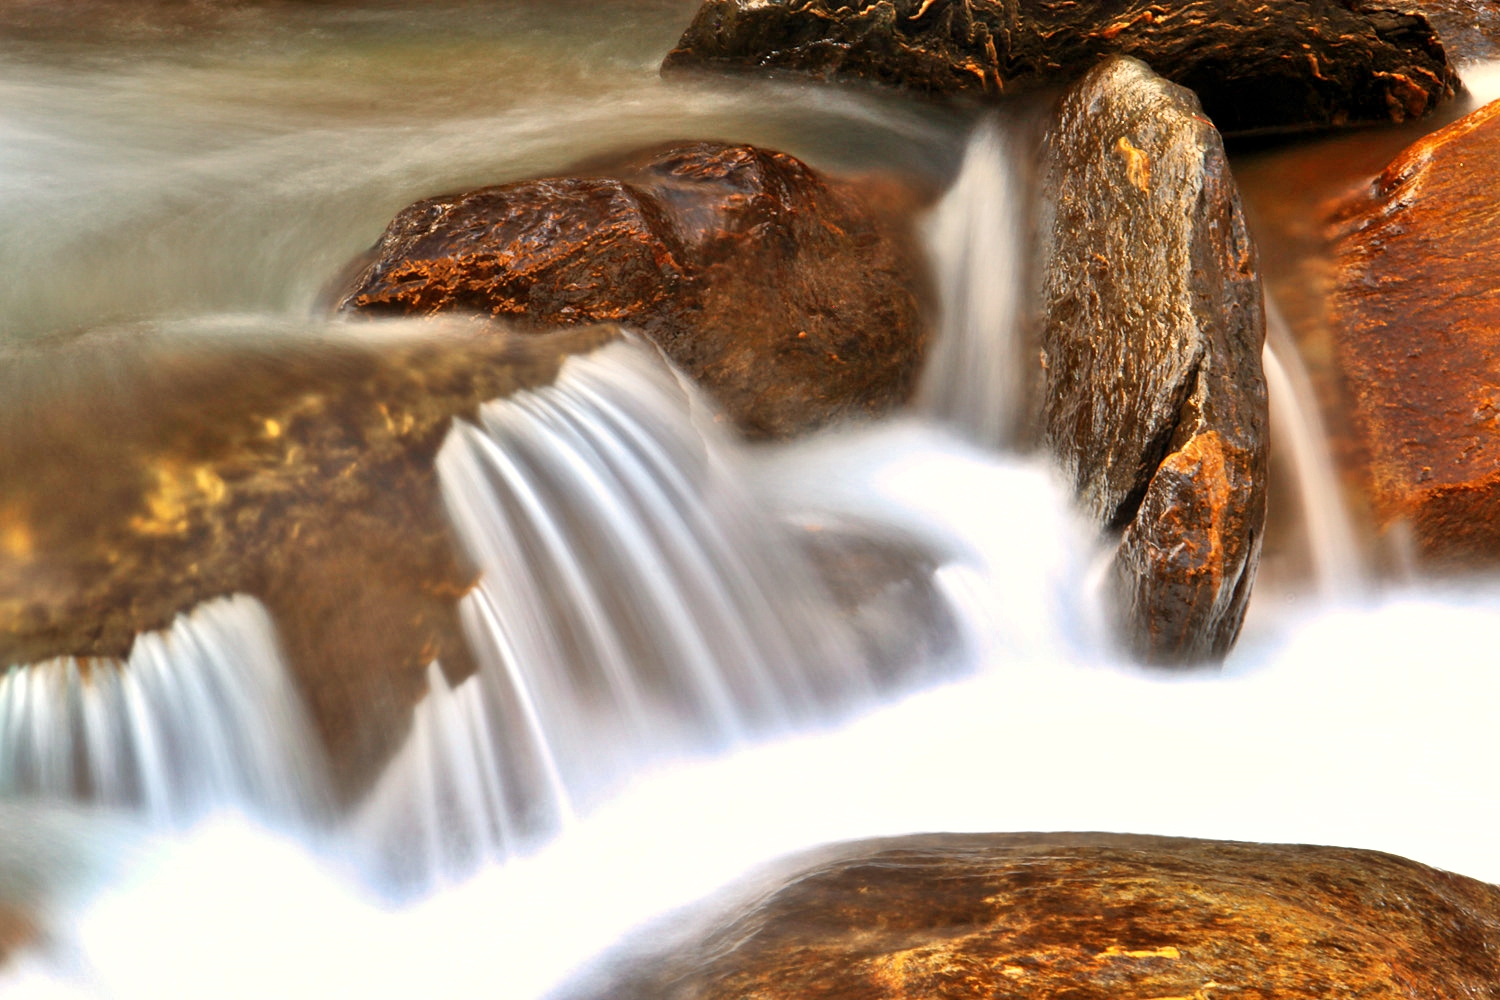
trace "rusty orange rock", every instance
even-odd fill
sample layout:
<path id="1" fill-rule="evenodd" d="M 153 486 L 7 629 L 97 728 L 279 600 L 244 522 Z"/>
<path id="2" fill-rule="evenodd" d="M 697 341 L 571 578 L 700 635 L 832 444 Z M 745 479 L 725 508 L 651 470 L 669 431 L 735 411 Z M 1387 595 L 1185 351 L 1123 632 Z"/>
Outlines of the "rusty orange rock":
<path id="1" fill-rule="evenodd" d="M 742 889 L 752 901 L 726 912 L 699 913 L 653 929 L 653 937 L 688 941 L 667 951 L 625 953 L 615 966 L 569 996 L 651 1000 L 1037 1000 L 1326 1000 L 1329 996 L 1425 1000 L 1500 997 L 1500 888 L 1376 852 L 1320 847 L 1253 844 L 1105 834 L 928 835 L 841 846 Z"/>
<path id="2" fill-rule="evenodd" d="M 1334 266 L 1329 297 L 1329 322 L 1365 463 L 1372 506 L 1382 528 L 1402 521 L 1412 527 L 1420 552 L 1430 560 L 1459 565 L 1493 561 L 1500 553 L 1500 354 L 1500 180 L 1500 105 L 1497 101 L 1407 148 L 1365 191 L 1336 210 L 1332 233 Z"/>
<path id="3" fill-rule="evenodd" d="M 543 329 L 606 321 L 640 329 L 714 397 L 743 432 L 755 437 L 785 437 L 839 420 L 879 415 L 907 400 L 913 392 L 927 329 L 923 316 L 925 268 L 909 227 L 912 195 L 890 181 L 827 178 L 789 155 L 742 145 L 691 141 L 653 150 L 579 177 L 532 180 L 419 202 L 397 216 L 372 252 L 372 259 L 341 298 L 340 309 L 375 314 L 426 315 L 447 311 L 477 312 Z"/>

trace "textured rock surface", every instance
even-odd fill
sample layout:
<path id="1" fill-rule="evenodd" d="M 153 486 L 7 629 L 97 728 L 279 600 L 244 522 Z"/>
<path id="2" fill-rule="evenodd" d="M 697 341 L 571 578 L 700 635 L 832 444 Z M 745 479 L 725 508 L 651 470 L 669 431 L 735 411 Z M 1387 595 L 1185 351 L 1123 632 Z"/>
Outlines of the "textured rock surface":
<path id="1" fill-rule="evenodd" d="M 1500 4 L 1493 0 L 1381 0 L 1382 5 L 1424 15 L 1436 30 L 1450 60 L 1460 61 L 1500 58 Z"/>
<path id="2" fill-rule="evenodd" d="M 996 97 L 1043 85 L 1068 85 L 1108 53 L 1139 57 L 1163 75 L 1196 91 L 1222 131 L 1318 127 L 1358 122 L 1399 121 L 1424 114 L 1453 91 L 1454 78 L 1441 44 L 1422 15 L 1351 0 L 1290 0 L 1269 7 L 1261 0 L 1175 0 L 1169 3 L 1108 0 L 706 0 L 664 67 L 793 70 L 818 77 L 878 81 L 928 93 Z"/>
<path id="3" fill-rule="evenodd" d="M 1491 562 L 1500 555 L 1500 351 L 1500 102 L 1496 102 L 1408 147 L 1360 196 L 1342 206 L 1335 223 L 1329 324 L 1367 466 L 1372 507 L 1383 527 L 1402 520 L 1412 527 L 1421 551 L 1431 559 L 1458 563 Z"/>
<path id="4" fill-rule="evenodd" d="M 701 142 L 674 145 L 616 165 L 598 176 L 526 181 L 418 203 L 396 217 L 340 304 L 342 309 L 387 314 L 422 314 L 466 309 L 543 328 L 609 320 L 641 329 L 706 389 L 745 433 L 759 437 L 782 437 L 841 419 L 877 415 L 905 401 L 913 391 L 925 334 L 921 310 L 923 264 L 906 223 L 911 197 L 891 182 L 826 179 L 790 156 L 751 147 Z"/>
<path id="5" fill-rule="evenodd" d="M 550 382 L 567 354 L 592 349 L 613 333 L 584 330 L 543 339 L 453 333 L 365 348 L 351 342 L 164 350 L 129 342 L 107 350 L 93 343 L 6 360 L 0 408 L 0 619 L 0 665 L 35 662 L 57 656 L 124 657 L 138 632 L 157 630 L 206 599 L 232 593 L 255 595 L 271 610 L 286 655 L 331 753 L 341 789 L 354 792 L 399 743 L 425 685 L 423 670 L 436 657 L 457 678 L 472 671 L 454 607 L 475 576 L 456 560 L 432 462 L 454 415 L 472 413 L 482 401 Z"/>
<path id="6" fill-rule="evenodd" d="M 1371 851 L 1098 834 L 998 834 L 915 837 L 850 845 L 761 889 L 749 903 L 666 955 L 628 963 L 604 984 L 573 995 L 660 1000 L 848 1000 L 929 1000 L 943 998 L 1114 1000 L 1139 998 L 1321 1000 L 1330 996 L 1427 1000 L 1500 996 L 1500 888 Z"/>
<path id="7" fill-rule="evenodd" d="M 1268 416 L 1261 356 L 1265 320 L 1257 264 L 1219 138 L 1190 93 L 1157 77 L 1141 63 L 1119 57 L 1102 64 L 1066 95 L 1048 142 L 1042 218 L 1042 390 L 1045 439 L 1098 525 L 1124 532 L 1117 559 L 1127 635 L 1139 654 L 1160 663 L 1222 657 L 1237 636 L 1254 575 L 1265 518 Z"/>

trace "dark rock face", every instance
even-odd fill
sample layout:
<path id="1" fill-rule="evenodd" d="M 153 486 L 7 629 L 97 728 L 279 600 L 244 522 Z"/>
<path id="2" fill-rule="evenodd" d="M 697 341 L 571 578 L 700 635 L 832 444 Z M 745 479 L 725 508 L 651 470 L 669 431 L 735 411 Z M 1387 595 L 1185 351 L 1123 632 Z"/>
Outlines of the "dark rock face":
<path id="1" fill-rule="evenodd" d="M 991 98 L 1041 86 L 1069 84 L 1108 54 L 1138 57 L 1169 79 L 1195 90 L 1218 127 L 1225 132 L 1334 126 L 1358 122 L 1401 121 L 1424 114 L 1452 93 L 1455 80 L 1438 38 L 1422 15 L 1353 0 L 1288 0 L 1272 8 L 1257 0 L 1180 0 L 1167 4 L 1128 0 L 707 0 L 663 66 L 798 71 L 823 79 L 869 80 L 931 94 L 963 94 Z"/>
<path id="2" fill-rule="evenodd" d="M 1188 91 L 1162 80 L 1137 61 L 1120 58 L 1103 63 L 1065 97 L 1048 143 L 1042 218 L 1042 387 L 1044 440 L 1076 487 L 1083 505 L 1101 527 L 1124 532 L 1116 562 L 1129 640 L 1141 656 L 1162 663 L 1223 657 L 1237 637 L 1255 571 L 1265 518 L 1268 412 L 1261 356 L 1266 321 L 1256 259 L 1219 137 Z"/>
<path id="3" fill-rule="evenodd" d="M 711 922 L 708 930 L 663 956 L 627 963 L 603 984 L 572 995 L 651 1000 L 843 1000 L 902 1000 L 1065 997 L 1075 1000 L 1244 997 L 1248 1000 L 1323 1000 L 1331 995 L 1443 1000 L 1500 996 L 1500 888 L 1376 852 L 1101 834 L 929 835 L 846 845 L 758 890 L 752 902 Z"/>
<path id="4" fill-rule="evenodd" d="M 1411 526 L 1421 553 L 1430 560 L 1461 565 L 1493 562 L 1500 553 L 1500 329 L 1500 102 L 1496 102 L 1425 138 L 1403 152 L 1361 195 L 1341 207 L 1333 229 L 1333 261 L 1328 322 L 1366 464 L 1372 509 L 1383 528 L 1401 520 Z"/>
<path id="5" fill-rule="evenodd" d="M 340 792 L 355 795 L 405 736 L 412 707 L 425 691 L 424 669 L 436 657 L 455 681 L 473 671 L 454 607 L 476 578 L 456 557 L 432 462 L 454 418 L 493 398 L 551 382 L 566 355 L 592 350 L 615 333 L 592 328 L 541 339 L 454 332 L 370 348 L 349 342 L 161 350 L 133 341 L 113 350 L 76 349 L 5 360 L 0 424 L 0 667 L 63 656 L 124 658 L 138 633 L 160 630 L 204 600 L 238 592 L 255 596 L 271 611 L 289 664 L 328 748 Z M 56 374 L 100 367 L 72 386 L 56 386 Z"/>
<path id="6" fill-rule="evenodd" d="M 891 182 L 826 179 L 788 155 L 750 147 L 700 142 L 675 145 L 616 165 L 601 176 L 527 181 L 417 203 L 395 218 L 340 304 L 341 309 L 384 314 L 425 315 L 452 309 L 479 312 L 541 328 L 610 321 L 641 329 L 711 394 L 745 433 L 757 437 L 783 437 L 839 420 L 877 415 L 907 400 L 913 390 L 926 334 L 921 311 L 923 265 L 907 225 L 911 197 Z"/>

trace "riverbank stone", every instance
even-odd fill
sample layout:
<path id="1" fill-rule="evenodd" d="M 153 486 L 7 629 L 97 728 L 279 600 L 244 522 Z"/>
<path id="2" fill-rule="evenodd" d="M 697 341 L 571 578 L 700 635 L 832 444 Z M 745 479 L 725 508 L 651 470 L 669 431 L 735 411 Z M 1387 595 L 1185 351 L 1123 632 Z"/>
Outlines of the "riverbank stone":
<path id="1" fill-rule="evenodd" d="M 1500 977 L 1500 888 L 1375 851 L 1087 833 L 1077 834 L 930 835 L 839 845 L 763 873 L 732 891 L 733 898 L 653 928 L 653 942 L 634 954 L 622 948 L 612 966 L 562 996 L 622 1000 L 831 1000 L 852 997 L 881 1000 L 1188 998 L 1232 997 L 1323 1000 L 1331 995 L 1435 1000 L 1494 996 Z"/>
<path id="2" fill-rule="evenodd" d="M 1106 55 L 1138 57 L 1162 75 L 1197 92 L 1207 113 L 1224 133 L 1300 129 L 1403 120 L 1424 115 L 1454 92 L 1456 79 L 1438 37 L 1422 13 L 1388 4 L 1341 0 L 1292 0 L 1269 8 L 1260 0 L 1229 0 L 1164 4 L 1130 0 L 706 0 L 663 66 L 665 71 L 686 69 L 791 72 L 825 80 L 852 80 L 894 85 L 920 93 L 994 99 L 1042 87 L 1068 86 Z"/>
<path id="3" fill-rule="evenodd" d="M 1187 663 L 1220 658 L 1231 648 L 1241 627 L 1264 532 L 1269 410 L 1261 361 L 1266 322 L 1256 257 L 1220 139 L 1188 90 L 1161 79 L 1139 61 L 1116 57 L 1098 66 L 1064 97 L 1046 145 L 1041 216 L 1040 385 L 1043 438 L 1088 513 L 1104 531 L 1121 533 L 1114 573 L 1123 634 L 1138 656 L 1157 663 Z"/>
<path id="4" fill-rule="evenodd" d="M 1357 438 L 1357 464 L 1363 465 L 1371 507 L 1381 530 L 1404 526 L 1423 561 L 1459 568 L 1493 565 L 1500 556 L 1500 348 L 1500 102 L 1495 102 L 1406 148 L 1369 186 L 1334 211 L 1328 323 Z"/>
<path id="5" fill-rule="evenodd" d="M 910 399 L 927 335 L 925 266 L 909 223 L 915 197 L 901 184 L 876 178 L 835 179 L 788 155 L 747 145 L 684 141 L 591 169 L 583 176 L 531 180 L 421 201 L 396 216 L 339 302 L 344 312 L 377 315 L 429 315 L 452 311 L 478 312 L 538 330 L 608 321 L 638 329 L 704 388 L 742 432 L 753 438 L 782 438 L 839 421 L 879 416 Z"/>
<path id="6" fill-rule="evenodd" d="M 180 346 L 123 334 L 116 345 L 82 342 L 8 357 L 0 373 L 0 429 L 7 443 L 0 468 L 0 667 L 64 657 L 125 659 L 140 633 L 159 631 L 206 600 L 240 592 L 260 599 L 272 616 L 286 661 L 328 751 L 337 793 L 352 802 L 401 743 L 426 685 L 425 668 L 438 659 L 454 683 L 474 671 L 455 607 L 477 578 L 455 547 L 436 478 L 434 460 L 454 417 L 472 417 L 484 401 L 552 382 L 565 358 L 592 350 L 618 335 L 612 328 L 590 328 L 537 338 L 450 325 L 415 332 L 411 326 L 368 343 L 352 336 L 236 342 L 229 336 Z"/>

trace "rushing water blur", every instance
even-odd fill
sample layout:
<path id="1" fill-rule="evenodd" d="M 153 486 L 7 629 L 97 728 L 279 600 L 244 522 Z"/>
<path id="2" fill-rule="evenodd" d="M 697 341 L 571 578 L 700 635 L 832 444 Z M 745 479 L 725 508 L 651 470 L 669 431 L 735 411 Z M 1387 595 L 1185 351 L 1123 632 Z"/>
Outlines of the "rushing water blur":
<path id="1" fill-rule="evenodd" d="M 1311 194 L 1285 177 L 1318 168 L 1316 155 L 1264 150 L 1237 161 L 1289 322 L 1274 344 L 1275 445 L 1291 452 L 1279 545 L 1312 548 L 1311 574 L 1274 574 L 1225 673 L 1161 677 L 1120 662 L 1104 635 L 1092 585 L 1101 553 L 1042 462 L 985 448 L 1017 438 L 1021 392 L 1006 370 L 1018 340 L 984 339 L 1022 323 L 1026 228 L 1021 142 L 998 126 L 889 95 L 782 83 L 659 79 L 655 67 L 697 5 L 689 0 L 507 3 L 13 4 L 0 9 L 0 355 L 30 386 L 0 403 L 0 429 L 48 418 L 48 381 L 109 385 L 173 356 L 149 330 L 268 340 L 318 315 L 330 286 L 402 206 L 434 193 L 554 171 L 593 156 L 678 137 L 744 140 L 786 150 L 824 168 L 904 170 L 936 190 L 958 179 L 927 221 L 945 338 L 917 416 L 748 453 L 717 440 L 633 347 L 578 360 L 557 387 L 489 407 L 450 437 L 442 462 L 445 496 L 468 553 L 490 576 L 466 607 L 472 645 L 494 647 L 480 674 L 452 690 L 436 666 L 410 741 L 353 823 L 314 847 L 240 817 L 268 793 L 237 793 L 230 773 L 229 812 L 182 833 L 112 812 L 25 801 L 0 807 L 0 904 L 33 911 L 53 936 L 4 971 L 0 987 L 25 996 L 454 995 L 485 989 L 518 1000 L 541 996 L 632 927 L 700 897 L 768 858 L 835 839 L 933 830 L 1090 829 L 1328 843 L 1385 849 L 1483 878 L 1500 879 L 1495 728 L 1500 689 L 1479 654 L 1500 624 L 1494 589 L 1372 588 L 1317 426 L 1319 343 L 1297 267 L 1313 253 Z M 927 663 L 926 685 L 852 719 L 840 684 L 827 712 L 797 686 L 847 669 L 851 646 L 810 592 L 791 540 L 833 530 L 900 542 L 932 560 L 931 588 L 959 634 Z M 100 719 L 121 686 L 108 666 L 97 689 L 62 662 L 0 686 L 0 745 L 26 748 L 0 765 L 0 782 L 57 793 L 77 742 L 150 739 L 152 724 L 117 732 Z M 390 909 L 352 857 L 413 825 L 439 873 L 472 878 L 405 909 Z M 250 689 L 183 703 L 166 639 L 140 646 L 175 708 L 159 724 L 183 747 L 274 740 L 252 724 L 204 733 L 194 708 L 273 703 Z M 530 781 L 553 786 L 542 836 L 507 838 L 524 816 L 504 790 L 492 732 L 497 720 L 549 745 Z M 497 579 L 511 545 L 535 555 L 530 578 L 575 595 L 574 615 L 550 620 Z M 609 535 L 630 535 L 666 569 L 650 579 L 630 577 L 639 560 L 596 581 L 578 569 Z M 717 719 L 645 708 L 638 674 L 649 664 Z M 565 683 L 532 697 L 559 666 L 591 672 L 618 713 L 603 720 Z M 1323 167 L 1356 145 L 1373 171 L 1407 139 L 1390 131 L 1329 141 Z M 592 506 L 577 537 L 553 532 L 546 512 L 581 488 Z M 5 355 L 60 339 L 71 346 L 55 369 Z M 94 782 L 135 782 L 89 756 Z M 1470 88 L 1489 94 L 1496 71 L 1477 68 Z M 601 756 L 585 809 L 571 806 Z M 459 817 L 458 847 L 433 831 Z M 64 691 L 62 708 L 36 700 L 47 687 Z M 236 606 L 260 637 L 258 609 Z"/>

